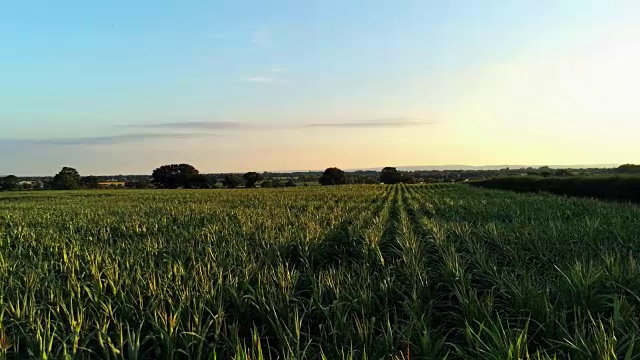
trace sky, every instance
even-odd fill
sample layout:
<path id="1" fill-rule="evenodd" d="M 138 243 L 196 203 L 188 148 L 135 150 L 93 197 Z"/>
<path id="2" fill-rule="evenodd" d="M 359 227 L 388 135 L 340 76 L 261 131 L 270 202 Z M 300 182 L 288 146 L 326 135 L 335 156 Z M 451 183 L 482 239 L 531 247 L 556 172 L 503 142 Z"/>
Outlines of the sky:
<path id="1" fill-rule="evenodd" d="M 167 163 L 190 163 L 203 172 L 313 170 L 336 166 L 346 169 L 409 165 L 590 164 L 640 163 L 640 21 L 640 2 L 623 0 L 449 1 L 411 0 L 319 0 L 65 1 L 25 0 L 0 3 L 0 174 L 52 175 L 63 166 L 73 166 L 82 174 L 145 174 Z"/>

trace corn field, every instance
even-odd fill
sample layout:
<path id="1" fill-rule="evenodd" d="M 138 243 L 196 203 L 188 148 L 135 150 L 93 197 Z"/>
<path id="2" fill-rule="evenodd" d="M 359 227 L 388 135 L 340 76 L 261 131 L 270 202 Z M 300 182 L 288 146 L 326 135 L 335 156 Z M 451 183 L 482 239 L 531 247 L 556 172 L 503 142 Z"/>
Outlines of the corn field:
<path id="1" fill-rule="evenodd" d="M 640 266 L 636 259 L 640 246 L 640 208 L 634 205 L 543 195 L 520 194 L 455 185 L 354 186 L 237 190 L 154 190 L 0 193 L 0 359 L 468 359 L 640 359 Z"/>

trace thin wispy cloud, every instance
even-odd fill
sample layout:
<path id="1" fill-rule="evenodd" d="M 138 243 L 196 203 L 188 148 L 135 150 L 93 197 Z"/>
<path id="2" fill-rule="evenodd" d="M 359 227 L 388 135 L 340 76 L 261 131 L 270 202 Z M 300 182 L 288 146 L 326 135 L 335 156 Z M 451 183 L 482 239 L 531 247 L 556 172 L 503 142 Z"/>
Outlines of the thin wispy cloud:
<path id="1" fill-rule="evenodd" d="M 128 134 L 104 136 L 90 137 L 64 138 L 34 139 L 0 139 L 0 143 L 5 144 L 40 145 L 66 146 L 81 145 L 107 145 L 127 143 L 134 143 L 148 140 L 171 139 L 186 139 L 205 136 L 211 134 L 184 134 L 186 133 L 172 134 L 142 133 L 136 134 Z"/>
<path id="2" fill-rule="evenodd" d="M 271 37 L 268 31 L 267 31 L 263 29 L 259 29 L 259 30 L 254 31 L 252 35 L 251 36 L 251 43 L 260 48 L 267 49 L 271 47 L 272 45 Z"/>
<path id="3" fill-rule="evenodd" d="M 247 123 L 232 121 L 185 121 L 181 122 L 171 122 L 161 123 L 143 124 L 125 125 L 124 127 L 146 128 L 169 129 L 209 129 L 213 130 L 236 129 L 240 129 L 252 127 L 252 125 Z"/>
<path id="4" fill-rule="evenodd" d="M 290 125 L 276 124 L 272 123 L 268 124 L 234 121 L 186 121 L 182 122 L 174 122 L 149 124 L 131 125 L 127 125 L 124 127 L 135 128 L 148 128 L 174 130 L 217 130 L 221 131 L 225 130 L 236 131 L 271 130 L 280 129 L 287 129 L 292 127 Z"/>
<path id="5" fill-rule="evenodd" d="M 333 122 L 329 123 L 316 123 L 308 124 L 307 127 L 318 128 L 390 128 L 397 128 L 419 126 L 433 124 L 430 122 L 421 120 L 404 118 L 399 118 L 395 119 L 382 119 L 359 121 Z"/>
<path id="6" fill-rule="evenodd" d="M 279 80 L 273 77 L 259 76 L 250 76 L 246 77 L 242 77 L 241 80 L 242 82 L 257 83 L 272 83 L 279 82 Z"/>
<path id="7" fill-rule="evenodd" d="M 393 128 L 428 125 L 433 123 L 419 119 L 401 118 L 392 118 L 390 119 L 380 119 L 361 121 L 352 121 L 319 123 L 289 122 L 268 123 L 254 122 L 230 121 L 189 121 L 125 125 L 122 127 L 133 128 L 147 128 L 173 130 L 218 130 L 222 131 L 226 130 L 237 131 L 268 130 L 289 130 L 313 128 L 330 128 L 334 127 L 349 128 Z"/>
<path id="8" fill-rule="evenodd" d="M 278 67 L 274 67 L 262 74 L 249 76 L 245 76 L 240 79 L 242 82 L 255 83 L 262 83 L 266 84 L 273 83 L 283 83 L 287 81 L 281 77 L 281 74 L 285 72 L 285 69 Z"/>

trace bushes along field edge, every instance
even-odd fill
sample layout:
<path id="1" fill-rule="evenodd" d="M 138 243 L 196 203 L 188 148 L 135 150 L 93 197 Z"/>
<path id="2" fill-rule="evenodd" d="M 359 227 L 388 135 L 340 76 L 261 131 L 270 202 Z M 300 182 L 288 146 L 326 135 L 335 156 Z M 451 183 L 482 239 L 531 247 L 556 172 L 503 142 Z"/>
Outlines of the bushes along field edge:
<path id="1" fill-rule="evenodd" d="M 546 192 L 561 195 L 581 197 L 589 197 L 608 200 L 640 202 L 640 176 L 596 176 L 574 177 L 549 177 L 523 176 L 521 177 L 501 177 L 483 180 L 469 182 L 470 185 L 483 188 L 509 190 L 519 192 Z"/>

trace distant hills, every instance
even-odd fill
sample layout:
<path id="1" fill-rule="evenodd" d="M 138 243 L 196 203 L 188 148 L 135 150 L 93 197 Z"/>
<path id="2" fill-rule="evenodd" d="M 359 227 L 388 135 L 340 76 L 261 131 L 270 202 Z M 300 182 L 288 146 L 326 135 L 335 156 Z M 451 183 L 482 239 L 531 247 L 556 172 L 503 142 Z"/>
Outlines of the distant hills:
<path id="1" fill-rule="evenodd" d="M 428 165 L 418 166 L 396 166 L 397 170 L 404 171 L 435 170 L 435 171 L 452 170 L 498 170 L 508 168 L 512 169 L 529 168 L 537 168 L 545 166 L 554 169 L 579 169 L 602 168 L 614 168 L 620 166 L 617 164 L 588 164 L 584 165 L 484 165 L 480 166 L 462 165 L 442 165 L 432 166 Z M 379 171 L 384 167 L 379 167 L 375 168 L 370 168 L 350 169 L 345 171 Z"/>
<path id="2" fill-rule="evenodd" d="M 394 166 L 401 171 L 449 171 L 472 170 L 480 171 L 499 170 L 507 168 L 511 169 L 532 168 L 538 168 L 546 166 L 552 169 L 605 169 L 618 167 L 621 164 L 598 164 L 564 165 L 481 165 L 477 166 L 471 165 L 459 165 L 454 164 L 450 165 L 428 165 L 406 166 Z M 273 171 L 266 171 L 270 173 L 280 173 L 284 174 L 289 173 L 296 173 L 321 172 L 325 169 L 308 169 L 306 170 L 295 170 Z M 383 167 L 363 168 L 343 168 L 343 170 L 347 172 L 364 171 L 380 171 L 384 168 Z"/>

